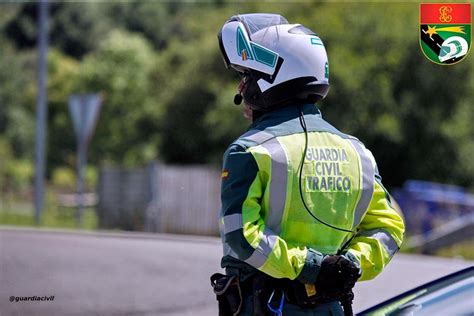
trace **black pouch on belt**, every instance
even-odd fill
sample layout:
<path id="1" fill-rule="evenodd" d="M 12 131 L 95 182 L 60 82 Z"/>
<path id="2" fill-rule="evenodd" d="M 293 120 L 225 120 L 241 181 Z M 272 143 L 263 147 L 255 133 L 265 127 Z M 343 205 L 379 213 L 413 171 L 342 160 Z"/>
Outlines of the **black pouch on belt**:
<path id="1" fill-rule="evenodd" d="M 316 287 L 312 284 L 304 284 L 298 281 L 289 281 L 285 285 L 286 288 L 287 298 L 289 302 L 303 308 L 310 308 L 315 306 L 319 304 L 325 303 L 334 300 L 323 296 L 316 292 Z"/>
<path id="2" fill-rule="evenodd" d="M 268 309 L 267 304 L 272 292 L 275 288 L 276 284 L 274 280 L 267 276 L 262 274 L 256 274 L 252 279 L 253 303 L 253 316 L 273 316 L 274 314 Z"/>
<path id="3" fill-rule="evenodd" d="M 219 273 L 214 273 L 210 278 L 212 287 L 217 299 L 219 307 L 219 316 L 235 316 L 239 314 L 242 306 L 242 293 L 238 276 L 232 275 L 226 275 Z"/>

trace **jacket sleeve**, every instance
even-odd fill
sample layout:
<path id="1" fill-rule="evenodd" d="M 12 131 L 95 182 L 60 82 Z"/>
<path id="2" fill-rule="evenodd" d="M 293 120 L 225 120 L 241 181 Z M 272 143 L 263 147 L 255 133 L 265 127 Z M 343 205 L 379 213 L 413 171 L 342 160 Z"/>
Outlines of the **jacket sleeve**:
<path id="1" fill-rule="evenodd" d="M 298 279 L 305 283 L 314 283 L 320 268 L 323 256 L 322 254 L 306 247 L 292 247 L 265 225 L 261 210 L 261 204 L 269 174 L 260 171 L 253 155 L 242 146 L 235 144 L 229 147 L 224 156 L 224 167 L 222 175 L 221 198 L 222 205 L 221 216 L 221 232 L 224 242 L 232 251 L 232 256 L 275 278 L 281 278 Z"/>
<path id="2" fill-rule="evenodd" d="M 377 276 L 390 261 L 393 256 L 399 249 L 403 241 L 405 228 L 403 216 L 400 210 L 392 205 L 390 196 L 382 184 L 375 165 L 375 172 L 374 191 L 366 213 L 358 227 L 358 231 L 348 247 L 348 251 L 354 255 L 360 263 L 362 271 L 362 277 L 358 280 L 368 280 Z"/>

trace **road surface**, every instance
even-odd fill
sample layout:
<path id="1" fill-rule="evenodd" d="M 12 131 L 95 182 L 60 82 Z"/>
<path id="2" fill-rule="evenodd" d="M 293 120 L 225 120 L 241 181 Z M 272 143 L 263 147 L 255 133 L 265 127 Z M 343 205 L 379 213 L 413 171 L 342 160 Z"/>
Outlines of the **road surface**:
<path id="1" fill-rule="evenodd" d="M 221 248 L 219 238 L 135 233 L 89 233 L 39 230 L 33 229 L 14 229 L 3 227 L 0 231 L 0 315 L 65 315 L 141 315 L 201 316 L 217 315 L 215 300 L 210 288 L 209 275 L 218 271 Z M 358 284 L 355 289 L 356 295 L 354 310 L 358 311 L 415 286 L 473 264 L 462 260 L 399 254 L 381 275 L 375 280 Z M 11 297 L 54 297 L 53 301 L 9 302 Z"/>

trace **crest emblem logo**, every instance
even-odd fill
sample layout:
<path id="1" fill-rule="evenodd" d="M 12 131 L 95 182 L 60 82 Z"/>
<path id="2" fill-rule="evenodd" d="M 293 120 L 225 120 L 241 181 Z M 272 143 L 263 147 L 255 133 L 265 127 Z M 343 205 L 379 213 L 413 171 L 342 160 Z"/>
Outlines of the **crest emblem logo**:
<path id="1" fill-rule="evenodd" d="M 451 65 L 459 62 L 465 58 L 470 50 L 471 42 L 471 4 L 467 3 L 422 3 L 420 6 L 420 47 L 425 56 L 431 61 L 440 65 Z"/>

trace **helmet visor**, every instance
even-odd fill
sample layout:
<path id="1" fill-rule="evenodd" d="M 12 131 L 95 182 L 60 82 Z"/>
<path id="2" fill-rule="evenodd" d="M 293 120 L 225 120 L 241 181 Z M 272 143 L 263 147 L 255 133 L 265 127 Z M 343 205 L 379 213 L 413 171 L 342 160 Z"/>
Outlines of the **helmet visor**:
<path id="1" fill-rule="evenodd" d="M 229 20 L 236 20 L 242 22 L 246 28 L 250 38 L 255 33 L 261 30 L 272 26 L 284 24 L 288 24 L 288 21 L 282 16 L 277 14 L 257 13 L 251 14 L 245 14 L 234 16 Z"/>
<path id="2" fill-rule="evenodd" d="M 253 69 L 266 74 L 272 75 L 275 71 L 276 61 L 279 61 L 278 54 L 265 48 L 260 46 L 256 43 L 249 43 L 252 39 L 252 35 L 261 30 L 277 25 L 288 24 L 288 21 L 282 16 L 277 14 L 257 13 L 245 14 L 232 16 L 224 25 L 218 35 L 218 41 L 222 57 L 227 68 L 231 67 L 240 72 L 245 72 L 249 69 Z M 248 57 L 250 60 L 244 63 L 247 59 L 247 53 L 254 54 L 254 51 L 250 49 L 249 45 L 257 46 L 259 57 L 266 58 L 265 62 L 258 62 L 251 56 Z M 242 56 L 242 48 L 246 48 L 246 54 Z M 238 25 L 241 26 L 240 31 Z"/>

